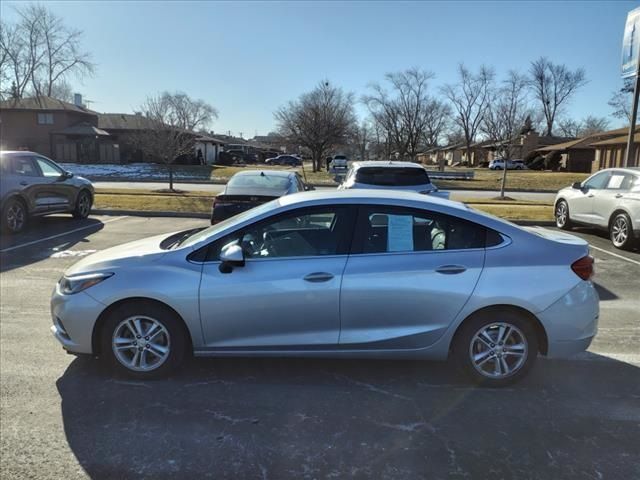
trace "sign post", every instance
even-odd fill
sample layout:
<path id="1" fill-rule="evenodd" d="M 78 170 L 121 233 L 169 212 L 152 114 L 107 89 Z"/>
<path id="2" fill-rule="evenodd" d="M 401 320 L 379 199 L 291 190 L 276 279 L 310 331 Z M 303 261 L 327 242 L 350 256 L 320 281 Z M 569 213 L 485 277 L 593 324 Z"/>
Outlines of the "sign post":
<path id="1" fill-rule="evenodd" d="M 629 166 L 634 157 L 634 153 L 635 147 L 634 138 L 640 91 L 640 6 L 628 13 L 623 40 L 622 65 L 622 78 L 634 78 L 633 104 L 624 163 L 624 167 Z"/>

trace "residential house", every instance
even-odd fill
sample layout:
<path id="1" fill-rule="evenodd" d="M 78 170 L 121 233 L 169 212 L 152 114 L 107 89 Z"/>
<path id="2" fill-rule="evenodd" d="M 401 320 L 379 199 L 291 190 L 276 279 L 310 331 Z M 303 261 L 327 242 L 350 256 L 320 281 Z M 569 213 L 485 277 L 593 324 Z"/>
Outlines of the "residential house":
<path id="1" fill-rule="evenodd" d="M 98 114 L 84 106 L 80 95 L 76 95 L 74 104 L 48 97 L 37 97 L 7 100 L 0 102 L 0 149 L 18 149 L 31 150 L 61 161 L 85 162 L 97 158 L 111 159 L 118 154 L 109 134 L 98 127 Z"/>
<path id="2" fill-rule="evenodd" d="M 628 136 L 628 133 L 596 142 L 591 144 L 595 149 L 595 156 L 592 165 L 592 172 L 606 168 L 619 167 L 623 167 L 625 159 Z M 640 126 L 635 131 L 633 141 L 635 147 L 635 151 L 627 166 L 630 167 L 640 167 Z M 629 128 L 621 129 L 628 132 Z"/>

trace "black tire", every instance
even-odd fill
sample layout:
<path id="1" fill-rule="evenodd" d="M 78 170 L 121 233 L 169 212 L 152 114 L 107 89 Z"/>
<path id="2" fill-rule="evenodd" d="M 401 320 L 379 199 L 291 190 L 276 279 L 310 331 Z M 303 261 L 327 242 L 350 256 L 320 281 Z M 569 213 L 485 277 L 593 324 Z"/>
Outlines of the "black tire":
<path id="1" fill-rule="evenodd" d="M 149 379 L 164 378 L 177 369 L 183 362 L 187 348 L 189 344 L 184 325 L 174 312 L 168 308 L 151 301 L 132 301 L 118 306 L 111 312 L 101 328 L 100 341 L 100 354 L 117 372 L 139 379 Z M 160 346 L 168 348 L 168 353 L 162 362 L 158 359 L 161 357 L 154 353 L 153 348 L 144 350 L 143 342 L 147 342 L 149 338 L 134 337 L 131 329 L 130 341 L 141 343 L 130 349 L 124 355 L 134 356 L 137 348 L 142 354 L 137 354 L 143 356 L 151 363 L 157 360 L 157 366 L 151 369 L 142 370 L 129 368 L 117 357 L 113 347 L 116 331 L 121 332 L 120 327 L 127 320 L 132 318 L 141 322 L 143 327 L 149 328 L 149 323 L 145 323 L 146 319 L 151 319 L 162 326 L 167 334 L 167 341 Z M 160 340 L 164 339 L 164 332 L 160 332 Z"/>
<path id="2" fill-rule="evenodd" d="M 75 208 L 72 214 L 74 218 L 79 219 L 83 219 L 88 217 L 91 211 L 92 203 L 93 199 L 91 193 L 86 190 L 82 190 L 78 195 Z"/>
<path id="3" fill-rule="evenodd" d="M 609 233 L 611 241 L 616 248 L 627 250 L 632 249 L 635 243 L 634 234 L 630 217 L 626 213 L 622 212 L 614 216 L 610 222 Z"/>
<path id="4" fill-rule="evenodd" d="M 568 204 L 565 200 L 561 200 L 557 202 L 554 211 L 554 216 L 557 227 L 564 230 L 570 230 L 572 227 L 572 223 L 570 219 L 570 213 Z"/>
<path id="5" fill-rule="evenodd" d="M 26 228 L 28 220 L 28 210 L 25 203 L 19 198 L 11 198 L 6 203 L 2 210 L 2 220 L 1 218 L 2 230 L 7 233 L 14 234 L 20 233 Z"/>
<path id="6" fill-rule="evenodd" d="M 538 354 L 538 341 L 536 333 L 530 319 L 518 312 L 510 309 L 492 309 L 473 315 L 464 322 L 455 336 L 452 350 L 453 358 L 457 365 L 474 383 L 491 388 L 502 387 L 512 384 L 523 378 L 534 365 Z M 476 340 L 476 335 L 488 328 L 492 336 L 487 337 L 497 341 L 500 327 L 505 327 L 505 336 L 507 343 L 503 345 Z M 477 367 L 472 359 L 472 354 L 478 356 L 484 353 L 488 355 L 478 358 L 478 362 L 485 361 L 485 363 Z M 494 375 L 499 367 L 504 374 Z M 485 350 L 477 350 L 477 346 L 485 347 Z M 525 345 L 524 350 L 519 350 L 521 344 Z M 508 367 L 502 370 L 503 361 Z M 521 356 L 516 356 L 518 352 L 523 352 Z M 524 340 L 517 344 L 516 340 Z"/>

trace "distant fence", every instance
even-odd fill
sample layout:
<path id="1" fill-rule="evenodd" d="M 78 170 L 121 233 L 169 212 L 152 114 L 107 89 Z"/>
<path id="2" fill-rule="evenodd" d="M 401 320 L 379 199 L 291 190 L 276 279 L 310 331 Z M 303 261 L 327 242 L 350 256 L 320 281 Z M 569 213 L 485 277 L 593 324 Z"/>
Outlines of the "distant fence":
<path id="1" fill-rule="evenodd" d="M 474 180 L 474 170 L 454 171 L 446 171 L 432 170 L 428 170 L 428 174 L 430 178 L 434 179 L 453 180 Z"/>

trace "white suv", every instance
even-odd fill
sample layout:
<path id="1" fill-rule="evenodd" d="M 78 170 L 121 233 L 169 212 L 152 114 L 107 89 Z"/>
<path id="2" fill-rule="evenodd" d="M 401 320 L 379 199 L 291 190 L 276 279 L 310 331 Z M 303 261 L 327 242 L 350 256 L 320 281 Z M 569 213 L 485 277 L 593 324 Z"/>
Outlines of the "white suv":
<path id="1" fill-rule="evenodd" d="M 521 170 L 525 169 L 525 166 L 523 160 L 507 160 L 506 162 L 508 170 L 516 169 L 517 170 Z M 489 169 L 494 170 L 503 170 L 505 167 L 505 159 L 494 159 L 489 164 Z"/>

